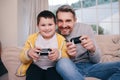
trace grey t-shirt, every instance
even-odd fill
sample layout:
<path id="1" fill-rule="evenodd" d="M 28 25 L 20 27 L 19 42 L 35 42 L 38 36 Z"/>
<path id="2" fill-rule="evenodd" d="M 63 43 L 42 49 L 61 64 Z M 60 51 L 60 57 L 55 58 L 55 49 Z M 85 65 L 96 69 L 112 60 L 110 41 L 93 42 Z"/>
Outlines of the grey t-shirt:
<path id="1" fill-rule="evenodd" d="M 35 44 L 36 47 L 39 47 L 43 49 L 48 48 L 54 48 L 58 49 L 58 44 L 56 34 L 50 39 L 48 40 L 45 39 L 39 34 Z M 56 64 L 55 60 L 54 62 L 48 59 L 48 56 L 40 56 L 40 59 L 39 60 L 34 62 L 34 64 L 35 64 L 41 68 L 43 69 L 47 69 L 47 68 L 55 66 L 55 62 Z"/>
<path id="2" fill-rule="evenodd" d="M 93 31 L 91 27 L 91 26 L 84 24 L 80 23 L 76 23 L 74 26 L 73 30 L 70 35 L 66 36 L 64 36 L 66 39 L 70 41 L 71 38 L 80 36 L 84 35 L 88 35 L 93 41 L 94 42 L 96 47 L 96 51 L 95 51 L 94 55 L 90 55 L 89 51 L 88 51 L 80 45 L 80 43 L 75 45 L 77 45 L 77 54 L 75 58 L 73 58 L 71 59 L 75 62 L 91 62 L 96 63 L 100 61 L 100 54 L 99 56 L 100 52 L 100 51 L 97 45 L 95 40 Z M 60 33 L 59 30 L 58 32 Z"/>

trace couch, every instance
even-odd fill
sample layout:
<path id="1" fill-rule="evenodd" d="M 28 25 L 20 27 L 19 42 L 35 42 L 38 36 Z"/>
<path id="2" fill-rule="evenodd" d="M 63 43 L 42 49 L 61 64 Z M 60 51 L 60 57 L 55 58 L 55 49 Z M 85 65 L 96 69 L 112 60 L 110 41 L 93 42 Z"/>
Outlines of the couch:
<path id="1" fill-rule="evenodd" d="M 120 59 L 120 35 L 96 35 L 95 38 L 98 45 L 101 50 L 101 61 L 99 62 L 106 62 L 119 61 Z M 25 80 L 25 77 L 21 77 L 14 75 L 16 74 L 16 70 L 20 64 L 19 55 L 19 54 L 21 50 L 21 48 L 17 47 L 5 47 L 7 48 L 3 48 L 2 56 L 2 60 L 5 66 L 8 71 L 8 76 L 9 80 Z M 87 76 L 86 80 L 98 80 L 100 79 L 92 78 L 90 77 L 89 79 Z"/>

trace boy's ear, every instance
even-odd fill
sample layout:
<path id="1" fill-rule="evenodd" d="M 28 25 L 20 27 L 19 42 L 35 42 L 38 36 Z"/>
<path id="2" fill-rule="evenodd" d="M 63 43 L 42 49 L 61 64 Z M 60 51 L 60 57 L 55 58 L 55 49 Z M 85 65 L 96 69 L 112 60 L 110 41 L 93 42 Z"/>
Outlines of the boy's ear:
<path id="1" fill-rule="evenodd" d="M 77 19 L 77 18 L 75 17 L 74 19 L 76 23 Z"/>
<path id="2" fill-rule="evenodd" d="M 37 28 L 39 25 L 40 24 L 37 24 Z"/>

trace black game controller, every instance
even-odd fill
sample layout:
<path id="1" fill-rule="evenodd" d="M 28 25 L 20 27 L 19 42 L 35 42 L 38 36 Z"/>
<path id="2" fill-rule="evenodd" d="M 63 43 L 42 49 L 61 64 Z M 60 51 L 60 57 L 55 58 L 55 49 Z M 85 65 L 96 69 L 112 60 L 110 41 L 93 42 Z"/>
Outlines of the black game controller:
<path id="1" fill-rule="evenodd" d="M 44 48 L 46 49 L 42 49 L 41 52 L 37 52 L 37 54 L 39 54 L 41 56 L 47 56 L 50 51 L 53 51 L 49 48 Z"/>
<path id="2" fill-rule="evenodd" d="M 70 42 L 73 42 L 75 44 L 81 43 L 81 40 L 79 39 L 81 36 L 77 37 L 75 37 L 70 39 Z"/>

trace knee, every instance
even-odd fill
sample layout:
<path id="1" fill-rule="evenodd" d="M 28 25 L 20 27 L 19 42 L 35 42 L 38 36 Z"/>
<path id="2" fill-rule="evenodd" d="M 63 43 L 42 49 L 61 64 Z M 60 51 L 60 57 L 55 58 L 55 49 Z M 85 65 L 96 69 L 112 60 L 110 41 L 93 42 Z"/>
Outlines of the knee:
<path id="1" fill-rule="evenodd" d="M 67 58 L 62 58 L 58 60 L 56 64 L 56 68 L 57 67 L 61 68 L 67 66 L 67 64 L 69 61 L 69 59 Z"/>
<path id="2" fill-rule="evenodd" d="M 56 64 L 56 69 L 58 70 L 62 70 L 67 69 L 69 65 L 71 62 L 71 60 L 67 58 L 61 58 L 61 60 L 60 58 Z"/>

